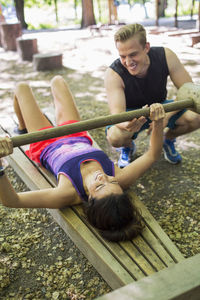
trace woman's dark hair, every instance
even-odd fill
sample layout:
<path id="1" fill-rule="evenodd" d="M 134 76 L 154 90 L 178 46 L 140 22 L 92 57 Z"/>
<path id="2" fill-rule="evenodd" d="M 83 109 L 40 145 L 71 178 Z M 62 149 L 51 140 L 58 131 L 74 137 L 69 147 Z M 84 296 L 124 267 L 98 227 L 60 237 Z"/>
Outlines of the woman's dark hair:
<path id="1" fill-rule="evenodd" d="M 110 241 L 116 242 L 121 241 L 130 240 L 138 235 L 143 229 L 142 218 L 137 208 L 133 204 L 126 193 L 121 194 L 112 194 L 103 198 L 99 199 L 92 198 L 88 202 L 84 202 L 84 210 L 90 224 L 98 229 L 101 235 L 106 239 Z"/>

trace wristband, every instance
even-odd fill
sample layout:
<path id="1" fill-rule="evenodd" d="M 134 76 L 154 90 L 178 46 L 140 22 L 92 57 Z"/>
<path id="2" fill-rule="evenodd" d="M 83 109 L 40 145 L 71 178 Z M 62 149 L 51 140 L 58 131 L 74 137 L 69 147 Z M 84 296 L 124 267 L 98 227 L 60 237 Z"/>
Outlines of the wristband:
<path id="1" fill-rule="evenodd" d="M 0 167 L 0 177 L 4 175 L 5 174 L 4 169 L 3 167 Z"/>

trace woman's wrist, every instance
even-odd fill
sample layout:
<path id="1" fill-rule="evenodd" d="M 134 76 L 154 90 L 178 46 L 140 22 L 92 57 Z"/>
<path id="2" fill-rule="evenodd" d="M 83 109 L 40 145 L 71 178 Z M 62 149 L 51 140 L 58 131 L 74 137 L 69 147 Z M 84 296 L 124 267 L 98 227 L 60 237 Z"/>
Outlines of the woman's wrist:
<path id="1" fill-rule="evenodd" d="M 163 125 L 164 121 L 164 119 L 158 119 L 160 120 L 153 121 L 154 128 L 155 127 L 161 127 L 159 126 Z"/>
<path id="2" fill-rule="evenodd" d="M 1 177 L 5 174 L 4 170 L 6 169 L 2 166 L 0 166 L 0 177 Z"/>
<path id="3" fill-rule="evenodd" d="M 0 177 L 4 175 L 5 173 L 5 169 L 7 168 L 8 164 L 6 160 L 2 158 L 0 158 Z"/>

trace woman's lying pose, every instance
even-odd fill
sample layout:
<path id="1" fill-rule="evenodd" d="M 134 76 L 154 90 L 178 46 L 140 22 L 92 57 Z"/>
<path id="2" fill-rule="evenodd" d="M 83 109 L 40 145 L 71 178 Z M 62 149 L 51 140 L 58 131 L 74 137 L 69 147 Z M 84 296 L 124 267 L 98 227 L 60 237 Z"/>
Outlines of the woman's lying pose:
<path id="1" fill-rule="evenodd" d="M 150 117 L 153 124 L 153 128 L 150 140 L 150 145 L 148 151 L 128 165 L 123 170 L 114 165 L 104 152 L 93 147 L 91 138 L 86 131 L 31 144 L 28 153 L 29 157 L 33 160 L 40 163 L 54 174 L 58 183 L 56 188 L 52 188 L 41 190 L 20 193 L 16 193 L 3 171 L 0 171 L 0 199 L 4 206 L 16 208 L 61 208 L 82 203 L 84 204 L 84 209 L 89 222 L 100 231 L 101 235 L 105 238 L 112 241 L 128 240 L 136 236 L 143 228 L 140 214 L 129 199 L 124 191 L 140 177 L 160 156 L 163 143 L 163 120 L 165 113 L 162 104 L 153 104 L 150 108 Z M 14 101 L 14 108 L 19 121 L 19 130 L 27 129 L 28 132 L 31 132 L 52 127 L 48 119 L 44 116 L 36 102 L 29 85 L 25 83 L 20 83 L 16 86 Z M 64 79 L 60 76 L 55 76 L 51 82 L 51 89 L 54 98 L 57 126 L 80 121 L 80 117 L 71 93 Z M 0 137 L 0 157 L 7 156 L 13 152 L 12 140 L 8 137 Z M 136 120 L 136 130 L 145 123 L 145 118 L 142 117 Z"/>

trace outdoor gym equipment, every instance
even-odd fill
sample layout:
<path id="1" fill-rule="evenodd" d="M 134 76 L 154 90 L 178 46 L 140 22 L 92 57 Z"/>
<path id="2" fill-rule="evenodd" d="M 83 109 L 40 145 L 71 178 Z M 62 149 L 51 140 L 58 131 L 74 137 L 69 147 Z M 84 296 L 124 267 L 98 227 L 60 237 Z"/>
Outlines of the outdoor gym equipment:
<path id="1" fill-rule="evenodd" d="M 113 115 L 109 115 L 82 121 L 75 123 L 61 126 L 40 131 L 30 133 L 19 136 L 10 137 L 13 143 L 13 147 L 17 147 L 28 144 L 36 142 L 66 135 L 78 132 L 85 131 L 98 128 L 123 122 L 132 120 L 133 118 L 137 118 L 141 116 L 149 117 L 150 113 L 150 108 L 144 108 L 131 111 L 125 112 Z M 200 86 L 189 82 L 181 86 L 177 93 L 177 97 L 175 102 L 169 103 L 163 105 L 165 112 L 169 112 L 179 110 L 186 108 L 190 109 L 200 114 Z M 180 100 L 184 98 L 186 100 Z"/>

